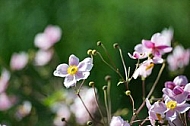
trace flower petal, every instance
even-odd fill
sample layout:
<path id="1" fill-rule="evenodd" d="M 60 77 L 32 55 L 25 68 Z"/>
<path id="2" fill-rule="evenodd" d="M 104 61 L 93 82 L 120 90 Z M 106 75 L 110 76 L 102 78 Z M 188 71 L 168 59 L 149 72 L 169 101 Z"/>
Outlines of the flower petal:
<path id="1" fill-rule="evenodd" d="M 62 64 L 58 65 L 56 69 L 53 74 L 55 75 L 53 76 L 66 77 L 68 75 L 67 70 L 68 67 L 70 67 L 66 64 Z"/>
<path id="2" fill-rule="evenodd" d="M 67 77 L 66 75 L 64 82 L 64 86 L 67 88 L 74 86 L 75 86 L 77 81 L 76 82 L 75 76 L 69 75 Z"/>
<path id="3" fill-rule="evenodd" d="M 85 58 L 84 60 L 79 63 L 78 68 L 79 71 L 90 71 L 91 70 L 93 66 L 92 62 L 92 58 Z"/>
<path id="4" fill-rule="evenodd" d="M 70 54 L 69 61 L 69 65 L 71 66 L 75 65 L 76 67 L 79 63 L 79 60 L 76 56 L 72 54 L 71 56 Z"/>

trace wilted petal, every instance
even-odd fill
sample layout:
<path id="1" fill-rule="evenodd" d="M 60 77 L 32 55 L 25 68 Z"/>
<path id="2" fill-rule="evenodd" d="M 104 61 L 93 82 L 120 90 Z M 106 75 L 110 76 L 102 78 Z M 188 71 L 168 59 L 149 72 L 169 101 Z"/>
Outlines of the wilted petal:
<path id="1" fill-rule="evenodd" d="M 66 77 L 68 75 L 67 70 L 69 66 L 66 64 L 61 64 L 59 65 L 58 65 L 56 69 L 53 74 L 55 75 L 53 76 Z"/>
<path id="2" fill-rule="evenodd" d="M 79 64 L 79 60 L 76 56 L 72 54 L 71 56 L 70 54 L 69 61 L 69 66 L 75 66 L 73 65 L 77 66 Z"/>

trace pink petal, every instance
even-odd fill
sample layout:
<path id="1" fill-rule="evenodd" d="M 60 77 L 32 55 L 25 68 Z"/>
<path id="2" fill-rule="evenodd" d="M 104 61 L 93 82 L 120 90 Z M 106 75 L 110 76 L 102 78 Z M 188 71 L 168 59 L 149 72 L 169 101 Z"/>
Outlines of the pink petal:
<path id="1" fill-rule="evenodd" d="M 67 70 L 69 66 L 66 64 L 61 64 L 59 65 L 58 65 L 56 69 L 53 74 L 55 75 L 53 76 L 66 77 L 68 75 Z"/>
<path id="2" fill-rule="evenodd" d="M 69 61 L 69 66 L 73 66 L 73 65 L 77 66 L 79 64 L 79 60 L 76 56 L 72 54 L 71 56 L 70 54 Z"/>
<path id="3" fill-rule="evenodd" d="M 155 46 L 155 45 L 152 41 L 146 40 L 142 40 L 142 44 L 147 48 L 154 48 Z"/>
<path id="4" fill-rule="evenodd" d="M 64 86 L 67 88 L 71 87 L 76 85 L 77 79 L 76 81 L 75 76 L 69 75 L 65 77 L 64 82 Z"/>

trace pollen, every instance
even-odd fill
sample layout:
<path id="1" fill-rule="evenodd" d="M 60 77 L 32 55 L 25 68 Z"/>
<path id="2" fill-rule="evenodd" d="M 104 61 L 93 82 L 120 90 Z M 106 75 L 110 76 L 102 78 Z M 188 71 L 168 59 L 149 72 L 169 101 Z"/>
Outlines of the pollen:
<path id="1" fill-rule="evenodd" d="M 172 110 L 176 108 L 177 106 L 177 102 L 175 101 L 171 101 L 167 102 L 166 106 L 168 109 L 172 109 Z"/>
<path id="2" fill-rule="evenodd" d="M 146 71 L 154 67 L 154 63 L 150 63 L 146 68 Z"/>
<path id="3" fill-rule="evenodd" d="M 73 75 L 77 73 L 78 69 L 78 67 L 76 66 L 69 66 L 67 70 L 67 73 L 71 75 Z"/>

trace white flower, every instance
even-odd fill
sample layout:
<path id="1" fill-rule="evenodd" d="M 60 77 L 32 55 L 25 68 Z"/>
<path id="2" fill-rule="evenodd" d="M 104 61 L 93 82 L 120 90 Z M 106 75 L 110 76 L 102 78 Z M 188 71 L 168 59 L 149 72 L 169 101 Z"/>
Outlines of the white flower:
<path id="1" fill-rule="evenodd" d="M 92 62 L 92 58 L 85 58 L 83 61 L 79 62 L 79 60 L 75 55 L 71 55 L 69 58 L 69 64 L 64 64 L 66 63 L 58 65 L 56 69 L 53 74 L 55 75 L 53 76 L 65 77 L 64 84 L 66 88 L 68 88 L 72 86 L 75 86 L 77 81 L 81 80 L 82 79 L 86 79 L 90 74 L 90 70 L 91 70 L 93 66 Z"/>

